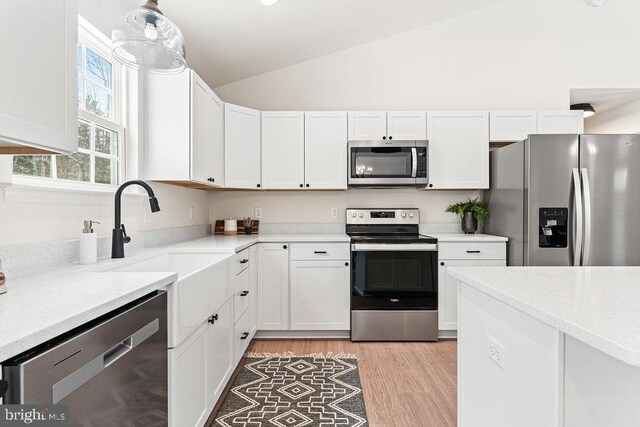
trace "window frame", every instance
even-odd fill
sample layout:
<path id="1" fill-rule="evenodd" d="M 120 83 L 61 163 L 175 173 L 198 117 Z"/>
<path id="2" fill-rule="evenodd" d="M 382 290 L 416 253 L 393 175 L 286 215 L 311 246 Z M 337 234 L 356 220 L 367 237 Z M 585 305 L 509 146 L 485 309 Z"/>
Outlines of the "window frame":
<path id="1" fill-rule="evenodd" d="M 126 128 L 123 120 L 126 115 L 126 75 L 123 71 L 120 63 L 111 55 L 111 40 L 79 14 L 78 19 L 78 45 L 82 45 L 83 53 L 83 60 L 86 61 L 86 48 L 90 49 L 110 62 L 112 66 L 112 120 L 108 119 L 78 108 L 78 126 L 81 121 L 90 123 L 90 149 L 78 147 L 77 152 L 90 155 L 90 181 L 76 181 L 57 178 L 56 155 L 52 155 L 51 166 L 51 177 L 47 177 L 12 174 L 14 184 L 54 189 L 86 191 L 111 192 L 126 179 Z M 95 151 L 95 136 L 96 126 L 118 133 L 118 151 L 116 156 Z M 95 158 L 100 158 L 117 161 L 118 169 L 116 184 L 95 183 Z M 82 75 L 77 70 L 77 58 L 74 62 L 74 68 L 77 81 L 82 77 L 83 102 L 84 102 L 85 82 L 90 81 L 98 87 L 103 88 L 100 84 L 85 76 L 86 64 L 83 62 Z"/>

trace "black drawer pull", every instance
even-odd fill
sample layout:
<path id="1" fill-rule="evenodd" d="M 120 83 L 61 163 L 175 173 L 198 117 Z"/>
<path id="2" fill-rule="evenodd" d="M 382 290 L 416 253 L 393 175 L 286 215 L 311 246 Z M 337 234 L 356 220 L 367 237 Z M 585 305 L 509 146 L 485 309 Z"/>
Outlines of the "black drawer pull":
<path id="1" fill-rule="evenodd" d="M 245 264 L 249 262 L 249 259 L 244 259 L 240 261 L 241 264 Z"/>
<path id="2" fill-rule="evenodd" d="M 249 291 L 242 291 L 244 292 L 240 293 L 240 296 L 247 296 L 249 293 Z"/>
<path id="3" fill-rule="evenodd" d="M 481 253 L 481 251 L 479 250 L 467 250 L 466 252 L 471 254 L 472 253 Z"/>
<path id="4" fill-rule="evenodd" d="M 327 251 L 314 251 L 315 254 L 327 254 Z"/>
<path id="5" fill-rule="evenodd" d="M 249 334 L 250 333 L 246 332 L 245 333 L 244 332 L 240 338 L 242 340 L 244 340 L 248 338 Z"/>

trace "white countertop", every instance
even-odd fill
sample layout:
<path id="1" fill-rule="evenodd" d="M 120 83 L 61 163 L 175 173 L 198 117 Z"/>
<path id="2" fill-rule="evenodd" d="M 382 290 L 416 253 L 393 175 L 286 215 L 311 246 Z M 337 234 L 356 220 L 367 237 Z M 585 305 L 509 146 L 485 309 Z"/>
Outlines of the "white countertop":
<path id="1" fill-rule="evenodd" d="M 640 267 L 449 267 L 449 274 L 467 284 L 551 326 L 572 337 L 632 366 L 640 367 Z"/>
<path id="2" fill-rule="evenodd" d="M 439 242 L 487 242 L 485 243 L 494 242 L 507 242 L 508 238 L 504 237 L 485 234 L 475 234 L 453 233 L 425 233 L 430 236 L 437 238 Z"/>

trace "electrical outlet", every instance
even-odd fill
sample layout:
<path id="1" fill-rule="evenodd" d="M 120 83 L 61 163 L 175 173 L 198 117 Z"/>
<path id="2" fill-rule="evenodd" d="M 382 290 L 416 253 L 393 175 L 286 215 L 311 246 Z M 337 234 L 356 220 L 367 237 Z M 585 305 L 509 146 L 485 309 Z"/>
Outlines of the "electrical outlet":
<path id="1" fill-rule="evenodd" d="M 487 343 L 487 354 L 489 358 L 504 370 L 506 370 L 506 351 L 505 346 L 490 335 L 486 335 Z"/>
<path id="2" fill-rule="evenodd" d="M 331 211 L 331 217 L 334 218 L 338 218 L 338 208 L 332 208 Z"/>
<path id="3" fill-rule="evenodd" d="M 263 213 L 263 211 L 261 207 L 258 207 L 254 208 L 254 217 L 257 219 L 262 219 Z"/>
<path id="4" fill-rule="evenodd" d="M 189 217 L 190 221 L 193 221 L 194 217 L 194 208 L 195 207 L 191 206 L 189 212 Z"/>

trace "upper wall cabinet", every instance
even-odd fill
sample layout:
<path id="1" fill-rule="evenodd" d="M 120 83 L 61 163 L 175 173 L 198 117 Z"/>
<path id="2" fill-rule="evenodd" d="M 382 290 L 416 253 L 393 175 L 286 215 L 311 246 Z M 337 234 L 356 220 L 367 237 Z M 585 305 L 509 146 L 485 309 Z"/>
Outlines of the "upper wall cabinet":
<path id="1" fill-rule="evenodd" d="M 260 111 L 226 103 L 224 120 L 225 146 L 224 154 L 225 162 L 225 184 L 227 188 L 250 189 L 260 189 L 262 185 L 261 176 L 261 115 Z"/>
<path id="2" fill-rule="evenodd" d="M 441 112 L 427 112 L 427 123 L 429 147 L 428 156 L 428 187 L 435 189 L 484 189 L 489 188 L 489 114 L 485 111 L 466 112 L 462 111 L 445 111 Z"/>
<path id="3" fill-rule="evenodd" d="M 347 112 L 305 112 L 305 188 L 316 189 L 347 189 Z"/>
<path id="4" fill-rule="evenodd" d="M 305 157 L 304 150 L 305 141 L 304 122 L 304 112 L 262 112 L 262 184 L 264 189 L 297 189 L 304 188 L 304 161 Z"/>
<path id="5" fill-rule="evenodd" d="M 349 140 L 353 141 L 364 140 L 383 140 L 387 139 L 406 140 L 426 140 L 426 113 L 423 111 L 397 111 L 393 112 L 373 111 L 363 112 L 348 112 L 348 122 Z"/>
<path id="6" fill-rule="evenodd" d="M 543 111 L 538 111 L 537 118 L 537 134 L 581 134 L 584 130 L 584 113 L 580 110 L 545 110 Z"/>
<path id="7" fill-rule="evenodd" d="M 78 9 L 77 0 L 34 0 L 30 1 L 0 1 L 0 57 L 3 64 L 0 68 L 0 154 L 57 153 L 69 153 L 77 151 L 77 131 L 78 127 L 76 62 L 78 29 Z"/>
<path id="8" fill-rule="evenodd" d="M 223 103 L 198 75 L 192 70 L 187 69 L 182 73 L 175 75 L 147 74 L 147 121 L 146 179 L 175 182 L 184 185 L 199 187 L 224 187 L 224 165 L 223 122 L 224 110 Z"/>
<path id="9" fill-rule="evenodd" d="M 529 134 L 533 134 L 537 133 L 537 111 L 533 110 L 510 110 L 506 111 L 490 111 L 490 140 L 496 142 L 502 142 L 519 141 L 527 138 Z"/>

